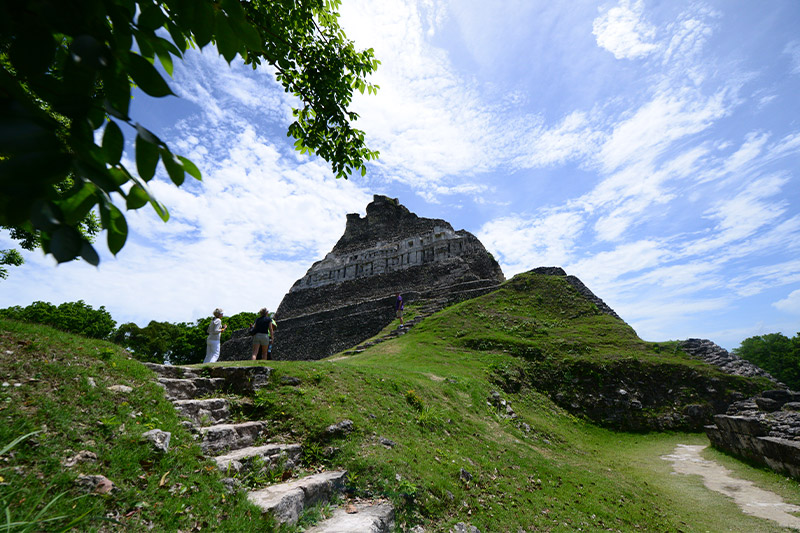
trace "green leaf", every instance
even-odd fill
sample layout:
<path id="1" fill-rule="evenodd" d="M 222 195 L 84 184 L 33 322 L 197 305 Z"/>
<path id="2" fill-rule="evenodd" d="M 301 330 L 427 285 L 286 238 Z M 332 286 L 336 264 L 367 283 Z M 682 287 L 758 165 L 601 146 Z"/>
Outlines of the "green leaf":
<path id="1" fill-rule="evenodd" d="M 142 126 L 141 124 L 137 123 L 135 127 L 136 127 L 137 133 L 146 141 L 155 145 L 162 146 L 166 146 L 164 142 L 160 140 L 157 136 L 147 129 Z"/>
<path id="2" fill-rule="evenodd" d="M 160 62 L 165 71 L 171 76 L 173 76 L 173 71 L 174 69 L 172 59 L 170 53 L 162 50 L 158 50 L 157 54 Z"/>
<path id="3" fill-rule="evenodd" d="M 106 113 L 104 109 L 100 105 L 99 99 L 95 101 L 95 105 L 93 105 L 87 114 L 87 119 L 89 123 L 93 130 L 96 130 L 102 126 L 106 121 Z"/>
<path id="4" fill-rule="evenodd" d="M 124 215 L 116 206 L 109 202 L 104 202 L 101 206 L 101 221 L 103 228 L 107 230 L 107 239 L 109 250 L 115 255 L 121 250 L 124 245 L 127 238 L 128 230 L 126 221 Z"/>
<path id="5" fill-rule="evenodd" d="M 169 213 L 165 206 L 159 202 L 151 196 L 150 202 L 152 206 L 161 219 L 166 223 L 169 219 Z"/>
<path id="6" fill-rule="evenodd" d="M 125 167 L 121 165 L 118 166 L 121 168 L 113 168 L 109 169 L 109 176 L 116 185 L 118 189 L 120 187 L 132 178 L 129 173 Z"/>
<path id="7" fill-rule="evenodd" d="M 138 53 L 152 64 L 152 59 L 155 53 L 152 41 L 156 39 L 152 33 L 135 30 L 134 29 L 133 34 L 136 39 L 137 44 L 139 48 Z"/>
<path id="8" fill-rule="evenodd" d="M 38 200 L 32 205 L 31 212 L 31 216 L 30 220 L 35 229 L 45 231 L 54 231 L 60 224 L 60 214 L 57 209 L 52 203 L 45 200 Z"/>
<path id="9" fill-rule="evenodd" d="M 136 141 L 136 159 L 137 169 L 140 176 L 144 181 L 149 181 L 154 176 L 159 157 L 159 152 L 156 145 L 144 139 L 141 134 L 137 134 Z"/>
<path id="10" fill-rule="evenodd" d="M 107 164 L 114 165 L 119 162 L 122 156 L 124 144 L 124 137 L 118 125 L 113 121 L 109 121 L 106 126 L 103 137 L 102 144 L 102 148 Z"/>
<path id="11" fill-rule="evenodd" d="M 188 159 L 182 156 L 176 156 L 181 162 L 185 171 L 189 173 L 193 177 L 199 181 L 202 181 L 202 176 L 197 166 Z"/>
<path id="12" fill-rule="evenodd" d="M 167 18 L 160 7 L 155 4 L 148 4 L 141 7 L 141 12 L 137 20 L 137 26 L 151 31 L 159 28 L 166 22 Z"/>
<path id="13" fill-rule="evenodd" d="M 70 261 L 76 258 L 80 254 L 83 239 L 76 229 L 68 226 L 61 226 L 52 233 L 49 244 L 49 250 L 59 263 Z"/>
<path id="14" fill-rule="evenodd" d="M 174 94 L 161 76 L 152 64 L 143 57 L 133 52 L 129 52 L 129 71 L 132 78 L 137 85 L 147 94 L 154 97 L 161 97 Z"/>
<path id="15" fill-rule="evenodd" d="M 241 21 L 234 21 L 234 26 L 238 35 L 239 35 L 246 46 L 250 49 L 256 52 L 261 52 L 263 45 L 261 35 L 255 27 L 246 20 Z"/>
<path id="16" fill-rule="evenodd" d="M 104 105 L 105 110 L 111 115 L 122 120 L 129 120 L 128 115 L 131 97 L 129 80 L 126 74 L 113 72 L 109 69 L 103 72 L 103 87 L 106 98 Z"/>
<path id="17" fill-rule="evenodd" d="M 226 60 L 229 64 L 235 58 L 242 46 L 242 43 L 238 36 L 229 23 L 227 18 L 221 13 L 218 13 L 216 19 L 216 29 L 215 38 L 217 47 L 220 53 Z"/>
<path id="18" fill-rule="evenodd" d="M 97 253 L 93 247 L 88 241 L 84 240 L 81 246 L 80 251 L 80 256 L 90 264 L 96 266 L 100 263 L 99 257 Z"/>
<path id="19" fill-rule="evenodd" d="M 137 184 L 135 184 L 128 193 L 126 200 L 126 206 L 128 210 L 136 210 L 147 204 L 150 200 L 150 196 L 144 188 Z"/>
<path id="20" fill-rule="evenodd" d="M 241 22 L 245 21 L 245 12 L 239 0 L 222 0 L 221 5 L 224 10 L 233 22 Z"/>
<path id="21" fill-rule="evenodd" d="M 175 185 L 178 186 L 182 185 L 185 179 L 185 171 L 180 161 L 170 151 L 165 148 L 161 148 L 161 160 L 170 178 Z"/>
<path id="22" fill-rule="evenodd" d="M 187 48 L 187 44 L 186 39 L 177 25 L 170 22 L 167 26 L 168 31 L 174 43 L 180 51 L 181 53 L 185 52 Z"/>
<path id="23" fill-rule="evenodd" d="M 198 1 L 195 6 L 194 15 L 194 23 L 192 26 L 192 31 L 199 48 L 202 48 L 211 41 L 214 31 L 214 10 L 210 2 L 202 1 Z"/>
<path id="24" fill-rule="evenodd" d="M 84 183 L 82 187 L 75 193 L 58 202 L 58 204 L 64 215 L 64 221 L 69 225 L 74 226 L 84 219 L 93 206 L 97 204 L 97 199 L 95 195 L 97 188 L 91 183 Z"/>

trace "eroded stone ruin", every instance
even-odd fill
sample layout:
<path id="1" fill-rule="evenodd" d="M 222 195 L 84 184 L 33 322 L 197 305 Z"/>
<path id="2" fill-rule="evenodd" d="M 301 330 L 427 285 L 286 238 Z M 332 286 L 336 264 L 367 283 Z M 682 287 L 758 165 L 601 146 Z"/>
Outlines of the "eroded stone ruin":
<path id="1" fill-rule="evenodd" d="M 767 466 L 778 472 L 800 479 L 800 392 L 783 389 L 763 391 L 759 396 L 735 402 L 729 406 L 725 414 L 714 415 L 714 425 L 706 426 L 706 433 L 714 446 L 727 452 Z"/>
<path id="2" fill-rule="evenodd" d="M 349 214 L 344 234 L 325 258 L 313 264 L 304 277 L 298 280 L 283 299 L 275 315 L 278 331 L 273 349 L 273 358 L 281 360 L 316 360 L 349 348 L 373 336 L 394 320 L 395 293 L 400 291 L 407 305 L 414 301 L 429 314 L 455 302 L 484 294 L 494 289 L 505 279 L 500 266 L 475 236 L 464 230 L 456 230 L 445 220 L 418 217 L 395 199 L 375 194 L 363 218 L 358 214 Z M 227 342 L 221 349 L 221 361 L 250 358 L 249 337 L 240 337 Z"/>

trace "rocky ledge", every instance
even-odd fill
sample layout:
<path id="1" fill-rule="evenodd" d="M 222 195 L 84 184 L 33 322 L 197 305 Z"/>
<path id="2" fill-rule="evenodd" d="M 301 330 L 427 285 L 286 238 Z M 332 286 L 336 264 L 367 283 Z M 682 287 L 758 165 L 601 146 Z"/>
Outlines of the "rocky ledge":
<path id="1" fill-rule="evenodd" d="M 692 338 L 681 342 L 680 346 L 683 351 L 693 358 L 699 359 L 718 367 L 725 373 L 747 377 L 764 377 L 772 381 L 777 385 L 782 386 L 776 379 L 767 372 L 756 365 L 729 352 L 710 340 Z"/>
<path id="2" fill-rule="evenodd" d="M 714 415 L 714 425 L 706 426 L 706 432 L 713 446 L 730 453 L 767 466 L 778 472 L 800 479 L 800 393 L 783 389 L 763 391 L 759 396 L 735 402 L 729 407 L 726 414 Z"/>

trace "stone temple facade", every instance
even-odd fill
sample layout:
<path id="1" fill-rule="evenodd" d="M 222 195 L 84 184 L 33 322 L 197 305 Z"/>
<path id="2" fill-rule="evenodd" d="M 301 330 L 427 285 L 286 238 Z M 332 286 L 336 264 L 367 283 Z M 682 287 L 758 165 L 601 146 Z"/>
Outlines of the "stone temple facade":
<path id="1" fill-rule="evenodd" d="M 279 360 L 317 360 L 351 347 L 373 336 L 394 320 L 395 293 L 400 291 L 407 305 L 413 302 L 431 312 L 453 303 L 489 292 L 505 280 L 499 265 L 476 237 L 464 230 L 455 231 L 445 220 L 417 217 L 395 199 L 376 195 L 366 209 L 366 217 L 349 213 L 344 234 L 326 257 L 313 264 L 304 277 L 297 281 L 283 299 L 275 315 L 278 326 L 272 357 Z M 233 345 L 222 349 L 221 360 L 246 358 L 233 352 Z"/>

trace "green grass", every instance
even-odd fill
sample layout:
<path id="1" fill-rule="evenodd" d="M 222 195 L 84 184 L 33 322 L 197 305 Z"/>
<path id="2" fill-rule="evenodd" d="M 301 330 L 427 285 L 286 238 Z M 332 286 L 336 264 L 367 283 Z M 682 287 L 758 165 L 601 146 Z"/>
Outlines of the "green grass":
<path id="1" fill-rule="evenodd" d="M 576 391 L 629 370 L 688 380 L 687 402 L 694 388 L 711 378 L 719 388 L 748 390 L 766 386 L 762 381 L 729 378 L 680 352 L 676 343 L 643 342 L 626 324 L 600 313 L 557 277 L 525 275 L 508 282 L 500 291 L 452 307 L 425 320 L 405 335 L 345 358 L 308 362 L 268 361 L 274 370 L 269 387 L 239 401 L 236 417 L 270 420 L 270 439 L 303 443 L 305 467 L 347 468 L 349 495 L 391 498 L 401 527 L 422 524 L 429 532 L 448 531 L 456 522 L 467 522 L 486 532 L 549 531 L 782 531 L 771 523 L 743 515 L 729 499 L 705 489 L 698 477 L 671 474 L 671 464 L 660 458 L 680 444 L 708 443 L 704 435 L 695 433 L 627 433 L 603 428 L 557 405 L 551 398 L 560 391 Z M 111 345 L 63 334 L 45 327 L 0 321 L 0 368 L 6 381 L 22 383 L 0 390 L 0 446 L 27 432 L 45 429 L 30 445 L 3 456 L 1 495 L 16 491 L 7 505 L 19 516 L 30 516 L 59 494 L 65 493 L 48 512 L 83 518 L 79 531 L 101 530 L 109 516 L 135 531 L 154 524 L 155 530 L 270 530 L 270 524 L 238 494 L 224 498 L 219 476 L 185 432 L 149 371 Z M 798 482 L 739 462 L 712 450 L 707 452 L 724 463 L 734 463 L 736 474 L 780 493 L 791 503 L 800 503 Z M 81 496 L 72 483 L 79 472 L 107 475 L 122 490 L 109 496 Z M 139 434 L 154 426 L 174 432 L 170 454 L 160 458 L 139 442 Z M 58 459 L 83 448 L 96 452 L 100 461 L 66 470 Z M 345 437 L 327 438 L 325 428 L 344 419 L 352 420 L 356 431 Z M 498 390 L 517 416 L 512 419 L 488 401 Z M 129 395 L 112 394 L 106 387 L 120 382 L 135 387 Z M 300 386 L 281 385 L 284 375 L 300 378 Z M 546 370 L 553 383 L 545 383 L 535 370 Z M 305 520 L 318 521 L 319 510 L 309 512 Z"/>
<path id="2" fill-rule="evenodd" d="M 43 517 L 70 517 L 34 528 L 57 532 L 78 518 L 77 531 L 97 531 L 120 526 L 140 531 L 154 523 L 159 531 L 189 530 L 196 525 L 215 524 L 220 531 L 239 531 L 264 523 L 259 512 L 240 495 L 226 496 L 216 469 L 203 457 L 190 434 L 180 426 L 176 413 L 149 371 L 114 345 L 67 334 L 48 327 L 4 320 L 0 322 L 0 373 L 7 386 L 0 387 L 0 448 L 26 433 L 38 432 L 3 455 L 0 465 L 0 499 L 12 518 L 0 517 L 0 532 L 10 522 L 35 516 L 46 504 L 55 500 Z M 79 474 L 104 475 L 119 489 L 109 495 L 83 495 L 74 484 Z M 140 440 L 141 434 L 155 427 L 172 433 L 169 453 L 161 457 Z M 81 463 L 67 469 L 61 461 L 83 450 L 95 453 L 98 461 Z M 126 384 L 134 389 L 129 393 L 114 393 L 106 387 Z"/>

